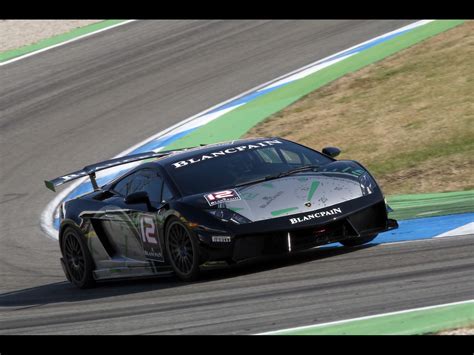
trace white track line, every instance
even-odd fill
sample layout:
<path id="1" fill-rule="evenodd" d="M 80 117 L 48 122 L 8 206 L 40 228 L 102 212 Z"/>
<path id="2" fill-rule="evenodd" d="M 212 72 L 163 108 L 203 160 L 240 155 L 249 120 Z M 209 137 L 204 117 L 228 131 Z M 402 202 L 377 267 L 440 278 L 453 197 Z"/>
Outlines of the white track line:
<path id="1" fill-rule="evenodd" d="M 374 315 L 336 321 L 311 325 L 297 327 L 261 333 L 255 335 L 275 335 L 279 333 L 309 329 L 310 328 L 317 328 L 334 325 L 342 324 L 350 322 L 378 318 L 387 316 L 403 314 L 412 312 L 421 311 L 439 308 L 457 305 L 463 304 L 474 303 L 474 299 L 469 300 L 450 303 L 431 306 L 417 308 L 405 310 L 386 313 L 378 314 Z"/>
<path id="2" fill-rule="evenodd" d="M 421 20 L 373 38 L 355 45 L 324 58 L 318 60 L 302 67 L 280 76 L 265 83 L 261 84 L 238 95 L 215 105 L 174 125 L 140 142 L 116 156 L 117 157 L 128 154 L 128 153 L 149 142 L 160 137 L 198 117 L 207 113 L 221 106 L 223 106 L 233 101 L 241 98 L 251 93 L 270 86 L 275 83 L 288 77 L 303 71 L 322 62 L 330 59 L 343 53 L 376 40 L 395 33 L 424 25 L 435 20 Z"/>
<path id="3" fill-rule="evenodd" d="M 78 40 L 94 35 L 98 33 L 106 31 L 132 22 L 137 20 L 128 20 L 123 22 L 100 29 L 71 39 L 57 44 L 40 49 L 11 59 L 4 62 L 0 63 L 0 67 L 9 64 L 23 59 L 46 51 L 55 48 L 59 47 Z"/>
<path id="4" fill-rule="evenodd" d="M 264 83 L 246 91 L 238 95 L 211 107 L 176 124 L 162 131 L 161 131 L 113 157 L 114 158 L 123 156 L 143 145 L 148 143 L 197 118 L 219 107 L 227 104 L 231 102 L 272 84 L 278 81 L 307 69 L 322 62 L 330 59 L 343 53 L 373 41 L 379 39 L 397 32 L 421 26 L 433 21 L 434 20 L 421 20 L 402 27 L 365 41 L 331 55 L 327 57 L 323 58 Z M 88 179 L 83 178 L 72 184 L 56 196 L 45 208 L 41 215 L 40 225 L 42 230 L 51 238 L 57 240 L 57 235 L 58 231 L 53 227 L 52 221 L 52 217 L 57 207 L 66 196 L 78 186 Z"/>
<path id="5" fill-rule="evenodd" d="M 445 232 L 434 237 L 435 238 L 443 238 L 456 236 L 463 235 L 469 235 L 474 234 L 474 221 L 449 231 Z"/>

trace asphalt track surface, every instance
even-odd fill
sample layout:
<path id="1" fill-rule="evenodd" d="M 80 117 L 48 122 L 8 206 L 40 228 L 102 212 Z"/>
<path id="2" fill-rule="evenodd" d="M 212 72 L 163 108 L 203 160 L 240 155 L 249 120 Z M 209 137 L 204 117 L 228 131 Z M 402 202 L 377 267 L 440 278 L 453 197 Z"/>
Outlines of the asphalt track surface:
<path id="1" fill-rule="evenodd" d="M 144 21 L 137 21 L 7 65 L 0 69 L 0 334 L 156 334 L 206 334 L 253 333 L 470 299 L 474 293 L 474 239 L 470 236 L 347 249 L 315 250 L 291 257 L 254 262 L 227 270 L 208 271 L 198 283 L 181 283 L 173 277 L 104 283 L 95 289 L 81 291 L 66 282 L 59 263 L 59 245 L 41 233 L 39 215 L 54 195 L 44 187 L 43 180 L 113 156 L 155 133 L 207 108 L 260 84 L 319 59 L 407 24 L 412 21 Z"/>

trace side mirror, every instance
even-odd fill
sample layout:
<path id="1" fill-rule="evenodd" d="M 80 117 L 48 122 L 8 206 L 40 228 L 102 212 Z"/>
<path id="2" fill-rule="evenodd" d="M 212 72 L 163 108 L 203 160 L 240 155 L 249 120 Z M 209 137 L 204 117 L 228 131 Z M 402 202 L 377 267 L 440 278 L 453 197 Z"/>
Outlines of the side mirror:
<path id="1" fill-rule="evenodd" d="M 127 204 L 146 204 L 149 211 L 150 211 L 154 208 L 152 208 L 148 194 L 146 191 L 139 191 L 130 194 L 125 197 L 124 202 Z"/>
<path id="2" fill-rule="evenodd" d="M 323 147 L 322 153 L 329 156 L 333 158 L 337 156 L 341 153 L 341 150 L 339 148 L 335 147 L 325 147 L 324 149 Z"/>

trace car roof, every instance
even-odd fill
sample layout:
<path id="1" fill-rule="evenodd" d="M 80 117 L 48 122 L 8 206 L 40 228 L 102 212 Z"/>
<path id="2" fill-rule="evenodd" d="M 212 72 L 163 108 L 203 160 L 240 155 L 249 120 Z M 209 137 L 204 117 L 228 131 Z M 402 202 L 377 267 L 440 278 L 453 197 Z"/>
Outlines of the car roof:
<path id="1" fill-rule="evenodd" d="M 218 149 L 221 150 L 243 145 L 255 144 L 270 140 L 276 140 L 276 139 L 287 142 L 288 141 L 279 137 L 258 137 L 256 138 L 251 138 L 228 141 L 210 144 L 191 148 L 183 150 L 178 150 L 155 161 L 154 163 L 162 166 L 170 164 L 179 161 L 188 159 L 196 155 L 209 153 L 214 152 Z"/>

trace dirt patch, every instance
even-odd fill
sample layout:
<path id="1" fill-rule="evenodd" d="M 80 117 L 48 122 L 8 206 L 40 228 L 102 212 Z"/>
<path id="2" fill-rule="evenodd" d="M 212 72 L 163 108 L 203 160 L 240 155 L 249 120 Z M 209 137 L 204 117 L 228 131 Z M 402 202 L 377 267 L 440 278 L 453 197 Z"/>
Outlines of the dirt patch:
<path id="1" fill-rule="evenodd" d="M 474 335 L 474 327 L 469 327 L 465 328 L 460 328 L 451 330 L 447 330 L 437 333 L 437 335 Z"/>
<path id="2" fill-rule="evenodd" d="M 414 193 L 451 191 L 474 188 L 474 102 L 472 94 L 474 90 L 474 21 L 468 21 L 462 25 L 424 41 L 387 58 L 341 78 L 315 91 L 254 127 L 246 136 L 280 136 L 303 143 L 319 150 L 326 145 L 339 146 L 343 151 L 340 159 L 354 159 L 360 161 L 372 171 L 380 182 L 385 193 Z"/>
<path id="3" fill-rule="evenodd" d="M 27 45 L 32 44 L 44 39 L 57 35 L 68 32 L 76 28 L 85 26 L 94 23 L 102 21 L 103 20 L 0 20 L 0 52 L 18 48 Z"/>

